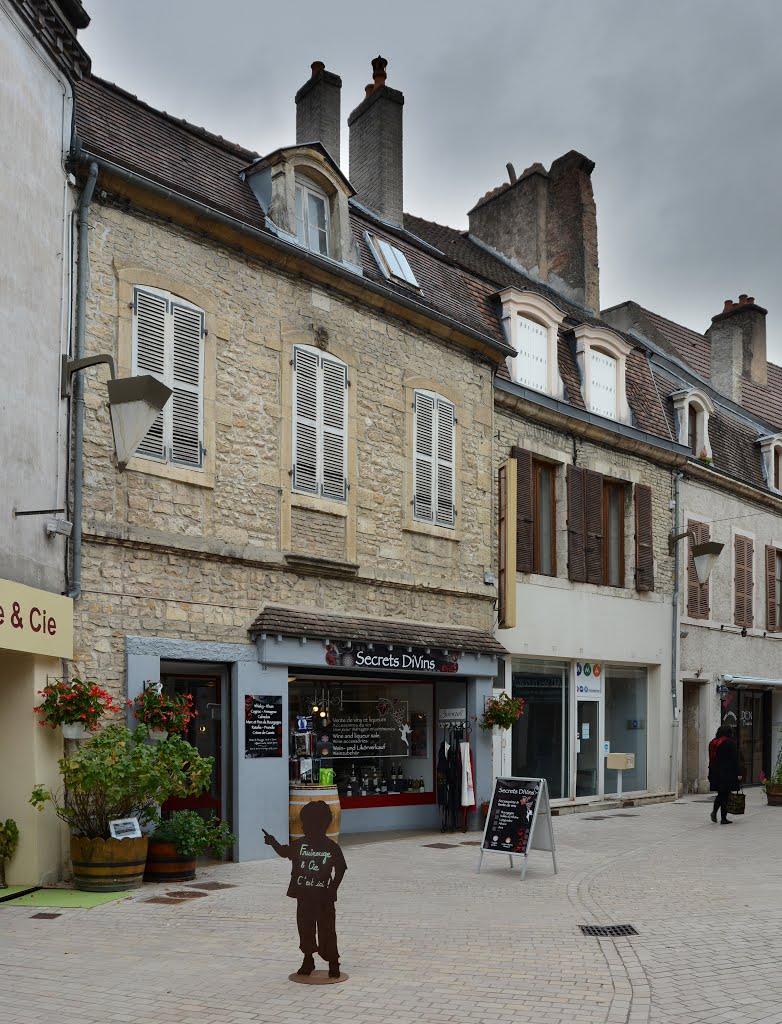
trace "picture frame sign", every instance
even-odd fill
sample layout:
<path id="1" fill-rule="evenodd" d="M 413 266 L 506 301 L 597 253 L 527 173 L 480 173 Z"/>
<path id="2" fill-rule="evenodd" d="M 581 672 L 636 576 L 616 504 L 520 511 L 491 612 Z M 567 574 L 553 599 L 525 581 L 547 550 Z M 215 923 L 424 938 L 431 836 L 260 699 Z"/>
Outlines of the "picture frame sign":
<path id="1" fill-rule="evenodd" d="M 551 852 L 555 875 L 557 870 L 551 810 L 546 779 L 540 778 L 504 777 L 496 779 L 482 839 L 479 863 L 476 870 L 480 872 L 484 853 L 498 853 L 508 855 L 512 869 L 514 856 L 522 858 L 521 880 L 525 877 L 529 851 L 535 849 Z"/>
<path id="2" fill-rule="evenodd" d="M 253 695 L 247 694 L 245 698 L 245 758 L 283 757 L 282 711 L 282 697 L 277 695 Z"/>

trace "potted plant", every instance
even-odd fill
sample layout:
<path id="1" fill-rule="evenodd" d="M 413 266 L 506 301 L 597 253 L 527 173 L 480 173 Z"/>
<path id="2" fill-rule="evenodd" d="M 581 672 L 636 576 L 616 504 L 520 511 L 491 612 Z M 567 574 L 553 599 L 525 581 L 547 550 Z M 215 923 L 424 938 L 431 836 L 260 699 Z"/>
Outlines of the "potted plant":
<path id="1" fill-rule="evenodd" d="M 59 765 L 63 786 L 55 792 L 42 784 L 34 788 L 29 802 L 41 810 L 51 801 L 56 814 L 71 828 L 71 856 L 75 887 L 89 891 L 118 891 L 140 887 L 145 869 L 148 837 L 113 839 L 109 824 L 116 819 L 137 818 L 141 828 L 157 820 L 159 806 L 170 797 L 184 798 L 202 793 L 210 783 L 214 758 L 200 756 L 195 748 L 180 737 L 171 737 L 165 744 L 146 744 L 147 728 L 141 725 L 134 733 L 120 724 L 111 724 L 91 737 L 72 754 L 61 759 Z"/>
<path id="2" fill-rule="evenodd" d="M 19 830 L 17 824 L 14 820 L 9 818 L 4 823 L 0 822 L 0 889 L 7 888 L 5 873 L 5 868 L 6 862 L 12 858 L 18 845 L 19 839 Z"/>
<path id="3" fill-rule="evenodd" d="M 209 851 L 216 857 L 221 858 L 236 841 L 236 837 L 230 832 L 227 824 L 213 815 L 206 820 L 195 810 L 174 811 L 170 817 L 158 824 L 150 836 L 144 880 L 157 882 L 188 881 L 195 877 L 197 857 Z"/>
<path id="4" fill-rule="evenodd" d="M 486 700 L 484 713 L 479 724 L 482 729 L 490 729 L 494 727 L 505 730 L 510 729 L 523 713 L 524 698 L 513 698 L 504 692 L 498 697 L 491 697 Z"/>
<path id="5" fill-rule="evenodd" d="M 193 697 L 188 694 L 164 694 L 161 682 L 145 681 L 143 691 L 132 701 L 128 700 L 128 706 L 133 708 L 135 716 L 140 723 L 147 726 L 150 739 L 156 742 L 164 741 L 170 734 L 183 732 L 189 723 L 198 713 L 193 707 Z"/>
<path id="6" fill-rule="evenodd" d="M 121 710 L 108 692 L 93 681 L 84 681 L 74 676 L 70 681 L 58 680 L 48 684 L 37 693 L 44 699 L 33 710 L 40 716 L 38 725 L 49 726 L 53 729 L 60 727 L 65 739 L 82 739 L 97 730 L 101 717 Z"/>
<path id="7" fill-rule="evenodd" d="M 780 727 L 779 746 L 779 750 L 774 770 L 770 777 L 765 776 L 765 773 L 761 772 L 760 780 L 765 790 L 768 804 L 772 806 L 782 806 L 782 727 Z"/>

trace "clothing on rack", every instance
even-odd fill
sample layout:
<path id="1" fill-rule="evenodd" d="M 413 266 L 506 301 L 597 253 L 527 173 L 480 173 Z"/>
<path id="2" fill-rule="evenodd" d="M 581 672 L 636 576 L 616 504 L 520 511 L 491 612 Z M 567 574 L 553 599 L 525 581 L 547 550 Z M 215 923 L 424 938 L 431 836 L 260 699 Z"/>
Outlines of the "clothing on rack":
<path id="1" fill-rule="evenodd" d="M 461 775 L 461 805 L 463 809 L 474 809 L 476 805 L 475 799 L 474 782 L 474 767 L 472 753 L 469 742 L 463 741 L 460 745 Z"/>

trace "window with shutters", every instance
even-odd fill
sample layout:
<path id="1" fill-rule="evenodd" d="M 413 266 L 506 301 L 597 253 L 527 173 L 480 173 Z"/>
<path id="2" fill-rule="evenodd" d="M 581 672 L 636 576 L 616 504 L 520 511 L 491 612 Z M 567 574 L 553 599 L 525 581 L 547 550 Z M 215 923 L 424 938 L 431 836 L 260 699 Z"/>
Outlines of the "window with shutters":
<path id="1" fill-rule="evenodd" d="M 517 382 L 538 391 L 547 392 L 548 388 L 548 333 L 545 327 L 526 317 L 518 315 L 518 355 L 516 359 L 516 378 Z"/>
<path id="2" fill-rule="evenodd" d="M 347 500 L 347 395 L 348 381 L 347 366 L 338 359 L 307 346 L 295 346 L 293 358 L 293 448 L 292 487 L 294 491 L 339 501 Z"/>
<path id="3" fill-rule="evenodd" d="M 628 423 L 632 421 L 632 415 L 627 401 L 626 384 L 626 374 L 627 360 L 633 347 L 613 331 L 593 325 L 581 324 L 573 329 L 576 340 L 576 353 L 582 381 L 584 400 L 588 410 L 604 417 Z"/>
<path id="4" fill-rule="evenodd" d="M 614 481 L 604 481 L 603 490 L 604 540 L 603 549 L 604 571 L 604 584 L 615 587 L 624 587 L 624 484 Z"/>
<path id="5" fill-rule="evenodd" d="M 766 546 L 766 595 L 767 601 L 766 630 L 773 633 L 782 632 L 782 549 L 772 546 Z"/>
<path id="6" fill-rule="evenodd" d="M 133 291 L 132 356 L 134 374 L 150 374 L 173 389 L 173 395 L 138 447 L 136 457 L 193 469 L 202 469 L 205 452 L 203 442 L 204 343 L 205 339 L 204 311 L 170 293 L 152 288 L 135 287 Z"/>
<path id="7" fill-rule="evenodd" d="M 609 354 L 593 349 L 590 359 L 590 371 L 591 391 L 590 410 L 600 415 L 613 419 L 617 419 L 617 360 Z"/>
<path id="8" fill-rule="evenodd" d="M 751 628 L 753 624 L 754 568 L 754 545 L 752 539 L 737 535 L 734 539 L 734 624 L 746 628 Z"/>
<path id="9" fill-rule="evenodd" d="M 782 493 L 782 434 L 775 435 L 769 435 L 759 438 L 757 442 L 760 447 L 763 460 L 766 481 L 768 488 Z"/>
<path id="10" fill-rule="evenodd" d="M 688 520 L 687 525 L 687 530 L 689 534 L 688 549 L 687 588 L 687 615 L 691 618 L 708 620 L 710 616 L 710 593 L 708 580 L 703 584 L 699 583 L 692 552 L 692 548 L 694 544 L 706 543 L 710 538 L 710 530 L 709 525 L 698 521 Z"/>
<path id="11" fill-rule="evenodd" d="M 536 458 L 526 451 L 514 447 L 512 453 L 517 463 L 517 511 L 516 544 L 517 571 L 556 577 L 556 464 Z"/>
<path id="12" fill-rule="evenodd" d="M 620 587 L 625 586 L 625 484 L 621 481 L 604 478 L 599 472 L 568 465 L 567 476 L 568 506 L 568 577 L 573 581 Z"/>
<path id="13" fill-rule="evenodd" d="M 518 354 L 509 358 L 508 365 L 512 380 L 522 386 L 558 398 L 563 396 L 564 392 L 558 364 L 559 329 L 565 314 L 539 293 L 523 291 L 512 287 L 500 291 L 501 314 L 508 341 Z"/>
<path id="14" fill-rule="evenodd" d="M 636 589 L 640 592 L 650 592 L 654 590 L 654 561 L 652 491 L 649 485 L 635 484 L 635 550 L 636 572 Z"/>
<path id="15" fill-rule="evenodd" d="M 413 453 L 413 516 L 415 520 L 449 528 L 454 528 L 456 515 L 455 500 L 455 431 L 456 425 L 455 408 L 451 402 L 433 392 L 416 390 L 414 394 Z"/>

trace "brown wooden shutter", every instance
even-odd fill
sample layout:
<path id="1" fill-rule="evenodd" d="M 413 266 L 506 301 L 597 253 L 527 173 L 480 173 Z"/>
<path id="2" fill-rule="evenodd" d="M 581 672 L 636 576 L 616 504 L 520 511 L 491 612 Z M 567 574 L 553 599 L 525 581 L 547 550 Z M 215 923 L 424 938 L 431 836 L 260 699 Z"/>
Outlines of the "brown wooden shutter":
<path id="1" fill-rule="evenodd" d="M 766 629 L 770 632 L 776 632 L 779 628 L 779 611 L 776 600 L 776 571 L 777 549 L 767 545 L 765 551 L 766 582 L 767 604 Z"/>
<path id="2" fill-rule="evenodd" d="M 647 485 L 637 484 L 635 490 L 636 589 L 640 592 L 649 592 L 654 590 L 654 560 L 652 510 L 652 496 L 651 487 Z"/>
<path id="3" fill-rule="evenodd" d="M 514 447 L 511 452 L 517 463 L 517 515 L 516 536 L 517 540 L 516 559 L 516 571 L 530 573 L 534 571 L 534 521 L 532 463 L 532 457 L 529 452 Z"/>
<path id="4" fill-rule="evenodd" d="M 753 543 L 751 539 L 738 536 L 734 540 L 735 562 L 735 577 L 734 596 L 735 612 L 734 621 L 736 625 L 748 628 L 753 626 Z"/>
<path id="5" fill-rule="evenodd" d="M 709 540 L 709 528 L 707 524 L 689 520 L 686 526 L 691 535 L 688 546 L 688 586 L 687 613 L 691 618 L 709 619 L 709 581 L 702 585 L 699 584 L 692 553 L 692 543 L 704 543 Z"/>
<path id="6" fill-rule="evenodd" d="M 586 562 L 587 582 L 600 585 L 604 582 L 604 515 L 603 478 L 602 474 L 590 470 L 586 472 Z"/>
<path id="7" fill-rule="evenodd" d="M 586 474 L 583 468 L 567 465 L 567 486 L 568 508 L 567 514 L 568 534 L 568 576 L 571 581 L 586 582 L 587 577 L 586 564 L 586 523 L 585 519 L 586 505 Z"/>

